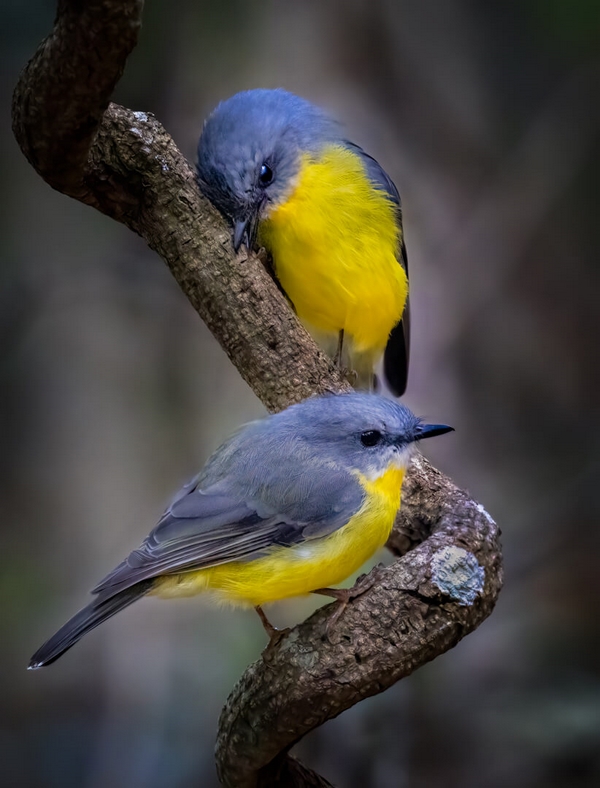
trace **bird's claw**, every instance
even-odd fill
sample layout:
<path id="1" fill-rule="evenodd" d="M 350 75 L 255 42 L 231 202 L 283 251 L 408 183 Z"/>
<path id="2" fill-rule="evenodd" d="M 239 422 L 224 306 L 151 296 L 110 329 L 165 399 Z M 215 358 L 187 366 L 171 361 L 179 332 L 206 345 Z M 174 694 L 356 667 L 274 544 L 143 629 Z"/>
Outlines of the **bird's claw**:
<path id="1" fill-rule="evenodd" d="M 331 636 L 331 632 L 347 606 L 350 602 L 362 595 L 372 587 L 377 578 L 377 572 L 372 572 L 369 574 L 364 574 L 360 576 L 352 587 L 347 589 L 324 588 L 316 589 L 312 592 L 318 594 L 331 597 L 337 600 L 338 604 L 329 617 L 326 624 L 325 633 L 330 643 L 332 643 Z"/>

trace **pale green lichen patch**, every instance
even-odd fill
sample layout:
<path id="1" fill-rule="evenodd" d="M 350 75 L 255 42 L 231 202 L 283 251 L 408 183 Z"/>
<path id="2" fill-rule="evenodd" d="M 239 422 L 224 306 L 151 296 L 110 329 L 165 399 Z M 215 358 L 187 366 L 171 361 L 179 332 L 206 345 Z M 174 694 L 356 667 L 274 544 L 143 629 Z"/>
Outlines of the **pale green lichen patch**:
<path id="1" fill-rule="evenodd" d="M 471 605 L 477 596 L 483 589 L 485 577 L 485 572 L 473 554 L 461 548 L 452 546 L 443 548 L 435 553 L 431 561 L 431 581 L 442 593 L 457 601 L 462 605 Z"/>

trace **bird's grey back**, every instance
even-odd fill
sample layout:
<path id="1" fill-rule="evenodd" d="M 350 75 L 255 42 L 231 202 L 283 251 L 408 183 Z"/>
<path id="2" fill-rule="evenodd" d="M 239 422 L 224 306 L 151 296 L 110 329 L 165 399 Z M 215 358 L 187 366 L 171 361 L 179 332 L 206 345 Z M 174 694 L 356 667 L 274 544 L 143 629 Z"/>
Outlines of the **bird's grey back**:
<path id="1" fill-rule="evenodd" d="M 377 448 L 368 453 L 360 441 L 360 434 L 372 430 L 412 433 L 419 421 L 408 409 L 399 403 L 376 395 L 352 393 L 351 394 L 314 397 L 279 413 L 249 424 L 233 436 L 212 455 L 197 481 L 200 488 L 226 482 L 229 487 L 233 485 L 245 496 L 244 500 L 280 501 L 290 497 L 308 499 L 303 486 L 321 484 L 321 480 L 331 479 L 334 487 L 340 486 L 336 475 L 350 476 L 356 470 L 365 471 L 370 460 L 376 454 Z"/>

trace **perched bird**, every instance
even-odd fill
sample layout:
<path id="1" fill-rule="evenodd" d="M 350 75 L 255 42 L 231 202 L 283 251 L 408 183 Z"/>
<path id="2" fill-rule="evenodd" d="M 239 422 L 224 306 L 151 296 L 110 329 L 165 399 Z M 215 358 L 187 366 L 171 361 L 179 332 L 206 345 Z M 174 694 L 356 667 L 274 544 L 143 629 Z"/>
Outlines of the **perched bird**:
<path id="1" fill-rule="evenodd" d="M 256 241 L 270 253 L 277 278 L 300 319 L 319 344 L 342 365 L 356 373 L 358 388 L 373 389 L 375 365 L 385 351 L 384 374 L 391 391 L 399 397 L 406 388 L 409 354 L 408 270 L 402 227 L 400 198 L 394 183 L 376 161 L 355 144 L 347 140 L 340 125 L 312 103 L 284 90 L 255 89 L 237 94 L 218 105 L 206 121 L 198 144 L 198 180 L 203 193 L 232 221 L 234 249 L 238 250 L 243 241 L 250 249 Z"/>
<path id="2" fill-rule="evenodd" d="M 201 473 L 179 492 L 147 539 L 93 589 L 94 599 L 59 630 L 31 657 L 30 669 L 52 663 L 88 632 L 147 593 L 170 598 L 207 592 L 230 604 L 256 607 L 268 633 L 273 631 L 260 606 L 269 602 L 313 592 L 326 594 L 344 600 L 344 591 L 328 588 L 351 575 L 387 540 L 400 504 L 401 483 L 415 442 L 453 429 L 445 425 L 425 425 L 403 405 L 377 395 L 356 393 L 312 398 L 278 413 L 248 424 L 213 453 Z"/>

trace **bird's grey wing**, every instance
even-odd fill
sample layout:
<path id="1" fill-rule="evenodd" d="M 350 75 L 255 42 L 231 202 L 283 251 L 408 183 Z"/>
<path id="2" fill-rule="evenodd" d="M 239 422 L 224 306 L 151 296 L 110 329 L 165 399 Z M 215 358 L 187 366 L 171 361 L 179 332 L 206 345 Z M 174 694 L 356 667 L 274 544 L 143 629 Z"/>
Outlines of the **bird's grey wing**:
<path id="1" fill-rule="evenodd" d="M 243 561 L 264 554 L 276 546 L 289 547 L 307 540 L 321 538 L 343 526 L 362 504 L 362 490 L 356 479 L 347 472 L 330 469 L 323 473 L 319 470 L 310 476 L 312 482 L 291 482 L 282 498 L 281 512 L 264 500 L 245 500 L 225 479 L 204 489 L 190 484 L 179 493 L 145 541 L 93 589 L 103 600 L 139 582 L 162 575 L 182 573 L 233 561 Z"/>
<path id="2" fill-rule="evenodd" d="M 344 140 L 344 145 L 359 157 L 364 165 L 370 180 L 379 188 L 386 192 L 392 202 L 399 208 L 401 207 L 401 201 L 399 193 L 394 183 L 378 162 L 358 145 L 348 140 Z"/>
<path id="3" fill-rule="evenodd" d="M 410 342 L 410 312 L 409 295 L 407 297 L 401 321 L 392 330 L 384 353 L 384 372 L 387 382 L 396 396 L 401 396 L 406 388 L 408 375 Z M 393 204 L 397 207 L 396 218 L 400 231 L 400 246 L 397 257 L 408 279 L 408 266 L 407 255 L 402 227 L 402 219 L 401 202 L 398 190 L 391 179 L 377 161 L 357 145 L 349 141 L 344 141 L 347 147 L 359 156 L 365 167 L 368 177 L 377 187 L 385 192 Z"/>

